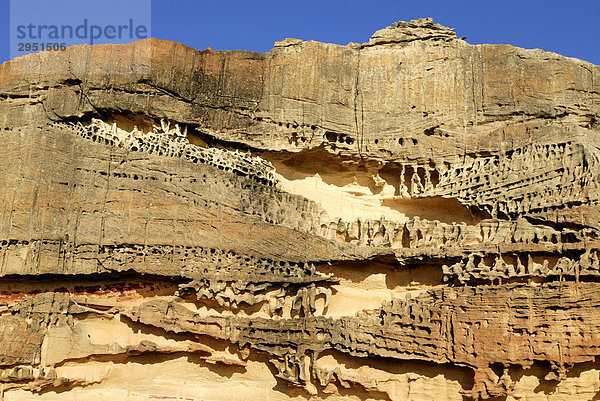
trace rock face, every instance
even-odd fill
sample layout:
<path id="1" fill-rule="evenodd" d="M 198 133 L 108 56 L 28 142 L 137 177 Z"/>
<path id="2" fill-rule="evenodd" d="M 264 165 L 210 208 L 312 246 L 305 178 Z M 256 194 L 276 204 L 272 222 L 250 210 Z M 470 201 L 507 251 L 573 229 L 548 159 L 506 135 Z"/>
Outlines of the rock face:
<path id="1" fill-rule="evenodd" d="M 0 393 L 5 400 L 136 400 L 159 399 L 196 400 L 314 399 L 343 400 L 452 400 L 475 399 L 528 400 L 588 400 L 600 397 L 600 206 L 600 66 L 546 52 L 501 45 L 468 45 L 449 29 L 422 19 L 397 23 L 375 33 L 368 43 L 343 46 L 286 38 L 265 54 L 240 51 L 198 51 L 176 43 L 150 39 L 126 45 L 79 46 L 21 57 L 0 66 L 0 190 Z"/>

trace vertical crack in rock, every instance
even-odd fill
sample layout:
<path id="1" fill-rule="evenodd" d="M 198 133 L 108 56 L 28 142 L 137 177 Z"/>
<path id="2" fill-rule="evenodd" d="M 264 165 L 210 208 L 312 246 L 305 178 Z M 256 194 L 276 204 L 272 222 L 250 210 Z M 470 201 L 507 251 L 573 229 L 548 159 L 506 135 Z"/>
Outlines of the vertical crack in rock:
<path id="1" fill-rule="evenodd" d="M 344 46 L 287 38 L 265 54 L 241 51 L 197 51 L 181 44 L 151 39 L 124 45 L 74 46 L 64 52 L 31 54 L 0 65 L 0 314 L 0 392 L 6 400 L 49 399 L 315 399 L 455 400 L 474 399 L 530 400 L 598 398 L 600 259 L 600 135 L 600 66 L 546 52 L 503 45 L 471 45 L 431 19 L 419 19 L 378 30 L 367 43 Z M 138 54 L 150 53 L 152 69 Z M 37 65 L 38 74 L 23 73 Z"/>

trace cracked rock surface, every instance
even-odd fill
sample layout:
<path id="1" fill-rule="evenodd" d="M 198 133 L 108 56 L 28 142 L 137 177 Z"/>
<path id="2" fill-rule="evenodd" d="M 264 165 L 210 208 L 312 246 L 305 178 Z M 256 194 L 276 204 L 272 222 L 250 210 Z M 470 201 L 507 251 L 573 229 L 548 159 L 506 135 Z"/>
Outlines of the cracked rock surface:
<path id="1" fill-rule="evenodd" d="M 600 66 L 555 54 L 503 45 L 471 45 L 428 18 L 379 29 L 367 43 L 344 46 L 287 38 L 268 52 L 194 50 L 178 43 L 149 39 L 125 45 L 73 46 L 62 52 L 46 52 L 17 58 L 0 67 L 0 400 L 137 400 L 160 399 L 193 400 L 592 400 L 600 396 Z"/>

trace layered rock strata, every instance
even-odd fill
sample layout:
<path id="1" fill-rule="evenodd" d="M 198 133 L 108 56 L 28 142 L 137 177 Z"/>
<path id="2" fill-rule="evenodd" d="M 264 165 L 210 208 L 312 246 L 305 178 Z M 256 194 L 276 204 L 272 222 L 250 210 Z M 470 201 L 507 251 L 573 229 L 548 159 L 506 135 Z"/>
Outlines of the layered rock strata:
<path id="1" fill-rule="evenodd" d="M 177 43 L 151 39 L 124 45 L 73 46 L 63 52 L 31 54 L 0 65 L 0 195 L 0 393 L 5 400 L 112 399 L 234 399 L 422 400 L 503 399 L 507 400 L 594 399 L 600 397 L 598 332 L 600 296 L 600 66 L 538 50 L 525 50 L 506 45 L 471 45 L 429 19 L 397 23 L 375 33 L 369 42 L 344 46 L 286 38 L 265 54 L 240 51 L 198 51 Z"/>

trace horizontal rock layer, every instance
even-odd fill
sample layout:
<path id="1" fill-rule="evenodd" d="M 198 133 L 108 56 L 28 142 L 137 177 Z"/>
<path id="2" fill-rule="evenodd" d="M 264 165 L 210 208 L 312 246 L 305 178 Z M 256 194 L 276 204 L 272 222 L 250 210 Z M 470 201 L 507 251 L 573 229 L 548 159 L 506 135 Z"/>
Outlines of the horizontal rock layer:
<path id="1" fill-rule="evenodd" d="M 600 67 L 539 50 L 524 50 L 505 45 L 468 45 L 449 29 L 425 19 L 397 23 L 375 33 L 368 43 L 343 46 L 286 38 L 267 53 L 199 51 L 175 43 L 151 39 L 125 45 L 74 46 L 63 52 L 46 52 L 18 58 L 0 66 L 0 127 L 2 136 L 0 178 L 0 392 L 7 399 L 283 399 L 505 399 L 509 400 L 588 399 L 598 398 L 597 304 L 600 281 L 599 195 Z"/>

